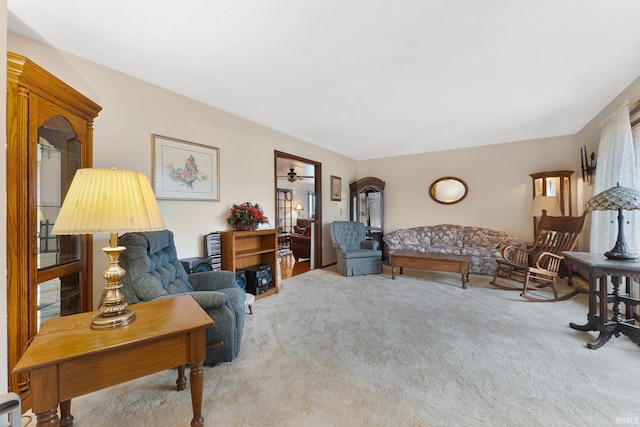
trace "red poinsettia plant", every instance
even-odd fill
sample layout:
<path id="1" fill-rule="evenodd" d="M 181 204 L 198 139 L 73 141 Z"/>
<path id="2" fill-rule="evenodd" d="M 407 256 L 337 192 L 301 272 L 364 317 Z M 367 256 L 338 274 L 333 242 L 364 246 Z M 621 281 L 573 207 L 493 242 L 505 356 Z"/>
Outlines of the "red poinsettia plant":
<path id="1" fill-rule="evenodd" d="M 269 220 L 265 215 L 260 205 L 249 202 L 246 202 L 240 205 L 234 204 L 230 211 L 230 215 L 227 220 L 228 224 L 234 225 L 238 223 L 250 226 L 258 224 L 269 224 Z"/>

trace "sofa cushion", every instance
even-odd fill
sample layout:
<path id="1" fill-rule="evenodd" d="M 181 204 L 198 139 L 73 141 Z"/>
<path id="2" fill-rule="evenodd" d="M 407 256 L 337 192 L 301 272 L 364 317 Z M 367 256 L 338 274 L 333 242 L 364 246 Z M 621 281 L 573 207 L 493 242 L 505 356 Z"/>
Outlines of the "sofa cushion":
<path id="1" fill-rule="evenodd" d="M 445 254 L 450 254 L 459 255 L 461 252 L 461 248 L 460 248 L 456 246 L 437 244 L 432 244 L 430 247 L 428 252 L 434 253 Z"/>
<path id="2" fill-rule="evenodd" d="M 466 246 L 460 249 L 460 254 L 463 255 L 478 256 L 485 257 L 492 256 L 497 257 L 495 256 L 500 256 L 501 252 L 500 249 L 490 247 L 470 246 Z"/>
<path id="3" fill-rule="evenodd" d="M 446 245 L 451 246 L 455 246 L 459 248 L 463 246 L 463 237 L 464 227 L 456 225 L 445 224 L 431 227 L 431 238 L 430 240 L 431 246 L 437 245 L 444 246 Z"/>
<path id="4" fill-rule="evenodd" d="M 507 232 L 478 227 L 464 227 L 464 237 L 463 246 L 494 248 L 499 248 L 507 236 Z"/>
<path id="5" fill-rule="evenodd" d="M 426 247 L 430 246 L 431 231 L 429 227 L 419 227 L 403 230 L 398 230 L 396 235 L 397 243 L 403 246 L 414 246 Z"/>

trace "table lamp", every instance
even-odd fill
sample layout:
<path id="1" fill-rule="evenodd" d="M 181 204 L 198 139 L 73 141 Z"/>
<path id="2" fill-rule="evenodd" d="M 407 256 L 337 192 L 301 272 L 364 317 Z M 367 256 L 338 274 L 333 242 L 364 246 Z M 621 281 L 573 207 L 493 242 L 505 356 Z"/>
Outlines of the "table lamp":
<path id="1" fill-rule="evenodd" d="M 623 227 L 624 221 L 622 210 L 636 210 L 640 209 L 640 192 L 632 188 L 626 187 L 621 187 L 618 182 L 616 186 L 602 192 L 593 197 L 587 202 L 586 211 L 592 211 L 596 210 L 601 211 L 614 210 L 618 210 L 618 233 L 615 245 L 612 249 L 604 254 L 607 258 L 617 260 L 634 260 L 638 259 L 638 254 L 631 253 L 627 247 L 624 235 Z"/>
<path id="2" fill-rule="evenodd" d="M 147 176 L 139 172 L 114 169 L 81 169 L 77 170 L 53 227 L 52 234 L 70 235 L 110 233 L 109 246 L 102 249 L 109 258 L 109 268 L 103 272 L 103 276 L 108 282 L 103 292 L 98 314 L 92 317 L 91 328 L 97 330 L 110 329 L 127 325 L 135 320 L 136 316 L 124 300 L 121 281 L 126 271 L 119 266 L 119 256 L 126 248 L 118 245 L 118 232 L 125 232 L 162 230 L 166 228 L 159 210 L 156 199 Z"/>
<path id="3" fill-rule="evenodd" d="M 552 196 L 536 196 L 533 200 L 529 212 L 529 216 L 534 217 L 534 240 L 537 235 L 537 228 L 538 220 L 542 215 L 545 210 L 548 216 L 562 216 L 562 214 L 559 203 L 557 198 Z"/>
<path id="4" fill-rule="evenodd" d="M 298 202 L 293 208 L 293 210 L 297 212 L 298 216 L 304 209 L 304 205 L 303 207 L 302 203 Z"/>

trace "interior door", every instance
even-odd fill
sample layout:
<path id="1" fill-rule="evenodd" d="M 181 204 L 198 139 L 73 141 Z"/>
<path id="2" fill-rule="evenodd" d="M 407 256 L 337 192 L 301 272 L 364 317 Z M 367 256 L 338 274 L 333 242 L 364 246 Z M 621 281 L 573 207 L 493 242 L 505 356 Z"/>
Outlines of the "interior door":
<path id="1" fill-rule="evenodd" d="M 322 164 L 313 160 L 274 150 L 274 172 L 275 178 L 274 193 L 277 207 L 277 190 L 281 184 L 278 177 L 287 175 L 292 163 L 296 164 L 305 165 L 312 171 L 308 176 L 313 176 L 313 214 L 311 211 L 311 205 L 308 201 L 309 191 L 305 191 L 304 194 L 297 194 L 294 190 L 293 201 L 306 201 L 307 206 L 307 210 L 304 215 L 315 218 L 313 233 L 314 237 L 313 246 L 313 258 L 311 264 L 311 268 L 318 268 L 322 266 L 322 195 Z M 306 175 L 297 171 L 298 175 Z"/>

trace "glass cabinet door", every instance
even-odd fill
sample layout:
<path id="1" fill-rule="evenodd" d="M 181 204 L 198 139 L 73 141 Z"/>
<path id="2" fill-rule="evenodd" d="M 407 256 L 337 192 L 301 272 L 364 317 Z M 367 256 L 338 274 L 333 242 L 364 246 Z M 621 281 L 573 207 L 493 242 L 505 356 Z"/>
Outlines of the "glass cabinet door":
<path id="1" fill-rule="evenodd" d="M 561 171 L 542 172 L 529 175 L 533 178 L 533 197 L 543 196 L 556 197 L 561 210 L 562 214 L 568 216 L 572 216 L 572 208 L 570 176 L 573 174 L 573 171 L 563 170 Z"/>
<path id="2" fill-rule="evenodd" d="M 64 117 L 57 115 L 47 120 L 38 129 L 38 138 L 36 156 L 35 188 L 37 212 L 34 226 L 36 237 L 34 246 L 37 263 L 37 273 L 34 292 L 37 310 L 37 331 L 48 318 L 82 312 L 82 287 L 81 237 L 76 235 L 55 236 L 51 232 L 68 188 L 75 173 L 81 166 L 81 146 L 70 124 Z"/>
<path id="3" fill-rule="evenodd" d="M 369 239 L 375 239 L 382 243 L 382 238 L 384 223 L 383 216 L 384 218 L 383 192 L 385 184 L 382 180 L 372 177 L 367 177 L 350 184 L 350 217 L 352 221 L 357 221 L 363 223 Z"/>

